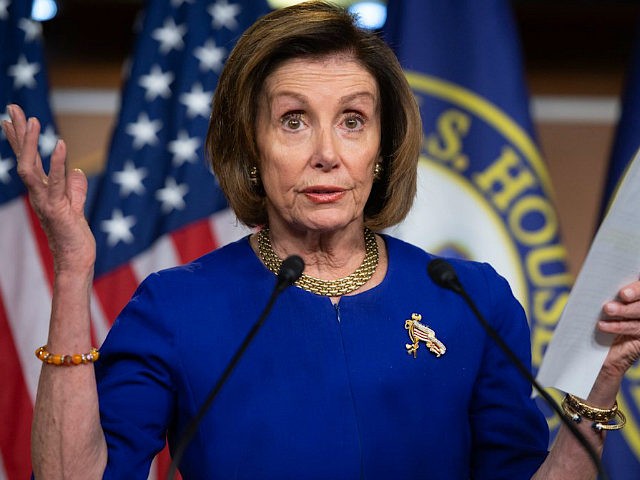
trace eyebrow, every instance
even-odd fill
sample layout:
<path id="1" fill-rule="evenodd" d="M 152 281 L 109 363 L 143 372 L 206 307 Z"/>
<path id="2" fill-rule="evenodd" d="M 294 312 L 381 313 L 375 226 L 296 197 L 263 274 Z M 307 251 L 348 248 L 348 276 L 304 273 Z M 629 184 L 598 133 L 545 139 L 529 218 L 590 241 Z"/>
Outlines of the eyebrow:
<path id="1" fill-rule="evenodd" d="M 307 96 L 299 94 L 299 93 L 286 90 L 268 95 L 267 97 L 270 104 L 275 98 L 284 97 L 290 97 L 294 98 L 304 104 L 308 103 L 307 100 Z M 361 98 L 370 98 L 374 104 L 377 104 L 376 97 L 372 92 L 366 91 L 362 91 L 360 92 L 356 92 L 352 94 L 346 95 L 340 98 L 339 101 L 342 104 L 348 103 L 351 101 Z"/>
<path id="2" fill-rule="evenodd" d="M 364 91 L 362 92 L 357 92 L 353 94 L 341 97 L 340 101 L 342 102 L 340 103 L 347 103 L 353 100 L 355 100 L 359 98 L 370 98 L 373 102 L 375 105 L 377 102 L 376 96 L 372 93 L 368 91 Z"/>

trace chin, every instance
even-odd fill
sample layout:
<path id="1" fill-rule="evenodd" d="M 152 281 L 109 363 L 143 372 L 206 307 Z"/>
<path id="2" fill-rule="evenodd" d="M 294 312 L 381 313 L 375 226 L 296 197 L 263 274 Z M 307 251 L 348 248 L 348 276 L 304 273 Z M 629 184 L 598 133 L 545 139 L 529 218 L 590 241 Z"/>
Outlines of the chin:
<path id="1" fill-rule="evenodd" d="M 352 226 L 355 220 L 352 218 L 347 219 L 343 218 L 337 218 L 333 217 L 331 218 L 312 218 L 298 223 L 301 229 L 309 231 L 332 232 L 343 230 Z"/>

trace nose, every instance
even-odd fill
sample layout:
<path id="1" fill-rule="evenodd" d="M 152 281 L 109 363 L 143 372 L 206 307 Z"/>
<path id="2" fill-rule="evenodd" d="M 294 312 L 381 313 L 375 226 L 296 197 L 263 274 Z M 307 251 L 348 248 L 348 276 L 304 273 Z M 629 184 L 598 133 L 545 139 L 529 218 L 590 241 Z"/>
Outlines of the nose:
<path id="1" fill-rule="evenodd" d="M 316 131 L 314 138 L 314 149 L 312 159 L 312 167 L 325 171 L 329 171 L 338 166 L 340 159 L 338 148 L 338 140 L 334 132 L 329 128 L 324 128 Z"/>

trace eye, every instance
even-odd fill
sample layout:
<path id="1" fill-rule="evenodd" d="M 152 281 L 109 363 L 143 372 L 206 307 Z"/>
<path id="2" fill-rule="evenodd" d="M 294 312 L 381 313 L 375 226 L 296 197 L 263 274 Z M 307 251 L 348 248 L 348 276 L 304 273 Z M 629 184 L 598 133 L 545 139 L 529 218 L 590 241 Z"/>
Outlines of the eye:
<path id="1" fill-rule="evenodd" d="M 364 126 L 365 122 L 364 118 L 362 116 L 355 114 L 351 114 L 346 116 L 342 123 L 347 130 L 356 130 L 360 129 Z"/>
<path id="2" fill-rule="evenodd" d="M 302 118 L 302 112 L 292 112 L 284 115 L 281 119 L 281 123 L 286 129 L 294 131 L 301 129 L 304 125 Z"/>

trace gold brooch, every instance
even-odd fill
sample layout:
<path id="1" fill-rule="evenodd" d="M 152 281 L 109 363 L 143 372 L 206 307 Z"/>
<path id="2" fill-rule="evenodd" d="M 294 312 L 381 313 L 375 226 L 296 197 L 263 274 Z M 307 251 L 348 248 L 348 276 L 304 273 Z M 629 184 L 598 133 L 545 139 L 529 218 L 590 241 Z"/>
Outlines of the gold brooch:
<path id="1" fill-rule="evenodd" d="M 427 326 L 421 323 L 422 318 L 421 314 L 413 313 L 411 319 L 405 321 L 405 329 L 408 330 L 409 336 L 412 344 L 406 344 L 407 353 L 417 357 L 417 350 L 419 347 L 419 342 L 422 341 L 426 344 L 427 348 L 438 357 L 442 356 L 446 351 L 446 347 L 441 341 L 437 339 L 433 330 Z"/>

